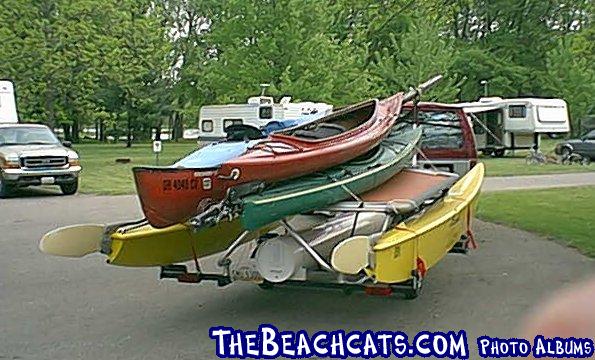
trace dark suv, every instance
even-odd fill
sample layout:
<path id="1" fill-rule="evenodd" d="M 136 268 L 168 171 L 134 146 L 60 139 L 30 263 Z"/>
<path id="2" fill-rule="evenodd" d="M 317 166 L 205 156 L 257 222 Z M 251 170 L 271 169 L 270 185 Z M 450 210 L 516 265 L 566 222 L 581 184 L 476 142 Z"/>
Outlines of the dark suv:
<path id="1" fill-rule="evenodd" d="M 595 160 L 595 128 L 584 135 L 577 139 L 570 139 L 556 145 L 555 151 L 558 155 L 562 155 L 564 157 L 568 157 L 572 154 L 578 154 L 586 158 L 593 160 Z"/>

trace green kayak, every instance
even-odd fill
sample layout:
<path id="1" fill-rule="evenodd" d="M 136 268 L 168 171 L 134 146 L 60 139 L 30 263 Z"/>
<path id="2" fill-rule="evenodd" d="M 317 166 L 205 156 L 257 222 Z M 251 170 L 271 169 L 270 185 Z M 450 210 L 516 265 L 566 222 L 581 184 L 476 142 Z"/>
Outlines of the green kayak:
<path id="1" fill-rule="evenodd" d="M 277 183 L 270 186 L 258 193 L 241 198 L 240 220 L 244 228 L 248 230 L 254 230 L 289 216 L 323 208 L 374 188 L 383 183 L 410 164 L 421 135 L 421 128 L 413 129 L 407 124 L 397 124 L 386 139 L 377 147 L 366 154 L 346 163 L 324 171 Z"/>

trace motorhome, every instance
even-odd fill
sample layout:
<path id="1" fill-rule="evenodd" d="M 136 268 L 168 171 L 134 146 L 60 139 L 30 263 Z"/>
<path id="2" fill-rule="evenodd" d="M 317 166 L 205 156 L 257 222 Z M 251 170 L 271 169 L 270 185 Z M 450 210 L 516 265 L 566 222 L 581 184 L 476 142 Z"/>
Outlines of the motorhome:
<path id="1" fill-rule="evenodd" d="M 457 104 L 467 113 L 473 123 L 476 139 L 477 149 L 486 154 L 498 157 L 504 156 L 507 150 L 530 149 L 538 149 L 540 145 L 541 134 L 562 134 L 570 132 L 569 116 L 566 102 L 561 99 L 535 98 L 515 98 L 505 99 L 498 97 L 490 97 L 488 98 L 481 98 L 476 102 L 461 103 Z"/>
<path id="2" fill-rule="evenodd" d="M 0 123 L 17 123 L 18 119 L 15 96 L 14 86 L 12 81 L 6 80 L 0 80 Z"/>
<path id="3" fill-rule="evenodd" d="M 250 97 L 246 104 L 207 105 L 202 107 L 199 114 L 198 140 L 201 142 L 208 142 L 220 140 L 226 137 L 226 128 L 231 125 L 243 124 L 261 128 L 271 122 L 289 119 L 294 119 L 315 114 L 324 116 L 332 111 L 333 106 L 325 103 L 305 102 L 301 102 L 291 103 L 291 97 L 283 97 L 279 103 L 275 103 L 273 97 L 262 95 L 260 96 Z"/>

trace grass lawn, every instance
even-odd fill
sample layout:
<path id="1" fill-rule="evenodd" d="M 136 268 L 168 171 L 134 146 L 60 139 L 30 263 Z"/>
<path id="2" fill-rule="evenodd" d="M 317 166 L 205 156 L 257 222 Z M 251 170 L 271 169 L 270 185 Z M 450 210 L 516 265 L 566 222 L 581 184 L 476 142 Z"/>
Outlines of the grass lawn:
<path id="1" fill-rule="evenodd" d="M 515 152 L 514 156 L 508 155 L 502 158 L 494 158 L 487 156 L 481 157 L 480 160 L 486 165 L 486 176 L 503 176 L 526 175 L 561 173 L 582 172 L 595 171 L 595 161 L 588 166 L 582 166 L 577 164 L 567 165 L 548 164 L 540 165 L 526 165 L 525 158 L 530 151 L 520 150 Z M 541 151 L 546 154 L 553 153 L 555 145 L 564 140 L 560 139 L 549 139 L 543 135 L 541 143 Z"/>
<path id="2" fill-rule="evenodd" d="M 520 157 L 516 157 L 495 158 L 483 157 L 479 160 L 484 163 L 486 167 L 486 176 L 504 176 L 527 175 L 549 174 L 562 173 L 571 173 L 595 171 L 595 161 L 586 167 L 578 164 L 564 165 L 553 164 L 535 165 L 527 165 L 524 156 Z"/>
<path id="3" fill-rule="evenodd" d="M 135 192 L 134 183 L 131 168 L 135 166 L 146 165 L 156 165 L 151 143 L 141 144 L 135 144 L 130 148 L 126 148 L 122 142 L 117 144 L 77 144 L 74 148 L 79 152 L 83 169 L 81 174 L 80 193 L 109 194 L 130 194 Z M 168 165 L 192 151 L 198 146 L 194 142 L 172 143 L 164 142 L 159 161 L 159 165 Z M 115 158 L 130 158 L 131 162 L 127 164 L 119 164 L 115 162 Z"/>
<path id="4" fill-rule="evenodd" d="M 507 225 L 544 235 L 549 236 L 577 249 L 588 256 L 595 257 L 595 237 L 593 233 L 595 229 L 595 186 L 581 187 L 540 190 L 529 190 L 489 193 L 481 194 L 478 212 L 478 217 L 488 221 Z"/>

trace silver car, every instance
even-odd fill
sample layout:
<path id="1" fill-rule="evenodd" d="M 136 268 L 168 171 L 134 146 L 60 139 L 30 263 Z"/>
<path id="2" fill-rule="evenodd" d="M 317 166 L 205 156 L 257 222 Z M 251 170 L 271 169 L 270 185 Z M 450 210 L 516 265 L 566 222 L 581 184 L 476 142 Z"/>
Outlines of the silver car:
<path id="1" fill-rule="evenodd" d="M 78 186 L 78 179 L 81 168 L 78 154 L 70 148 L 70 142 L 62 143 L 47 126 L 31 124 L 0 124 L 0 197 L 8 197 L 14 188 L 41 185 L 58 185 L 65 196 L 76 193 Z"/>

